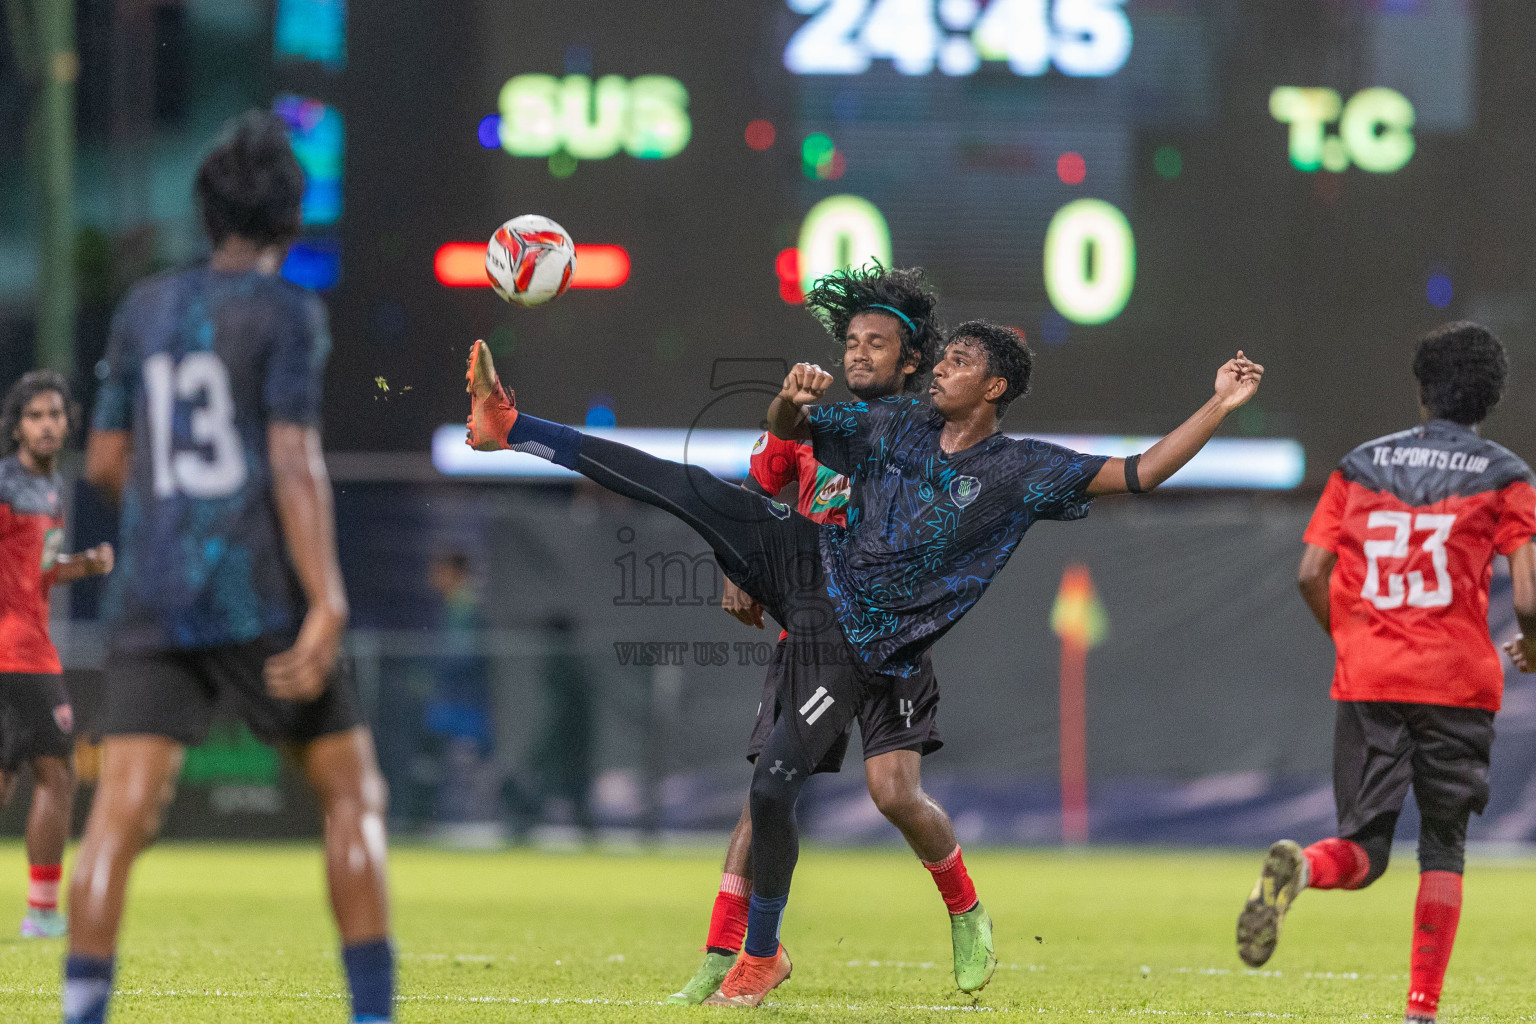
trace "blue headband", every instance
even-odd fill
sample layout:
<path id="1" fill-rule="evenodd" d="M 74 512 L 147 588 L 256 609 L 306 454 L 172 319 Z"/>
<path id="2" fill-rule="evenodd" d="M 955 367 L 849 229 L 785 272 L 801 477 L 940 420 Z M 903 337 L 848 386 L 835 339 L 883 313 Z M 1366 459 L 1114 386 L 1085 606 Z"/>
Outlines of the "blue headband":
<path id="1" fill-rule="evenodd" d="M 865 308 L 879 309 L 884 310 L 889 312 L 901 320 L 915 336 L 916 331 L 915 324 L 908 316 L 892 306 L 876 303 Z"/>

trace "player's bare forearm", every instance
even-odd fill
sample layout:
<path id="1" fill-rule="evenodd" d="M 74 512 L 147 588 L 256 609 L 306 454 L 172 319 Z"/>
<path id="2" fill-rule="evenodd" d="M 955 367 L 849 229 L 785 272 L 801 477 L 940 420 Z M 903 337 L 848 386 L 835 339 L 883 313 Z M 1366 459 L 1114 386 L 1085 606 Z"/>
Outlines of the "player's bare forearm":
<path id="1" fill-rule="evenodd" d="M 811 439 L 809 420 L 804 408 L 778 395 L 771 403 L 768 411 L 767 420 L 769 432 L 780 439 L 802 441 Z"/>
<path id="2" fill-rule="evenodd" d="M 1536 542 L 1528 542 L 1509 555 L 1514 608 L 1521 633 L 1503 646 L 1519 670 L 1523 672 L 1536 672 Z"/>
<path id="3" fill-rule="evenodd" d="M 266 673 L 269 692 L 286 699 L 306 700 L 318 697 L 338 653 L 349 610 L 337 556 L 332 495 L 316 429 L 281 422 L 268 428 L 268 440 L 276 508 L 288 552 L 309 606 L 294 648 L 269 660 Z"/>
<path id="4" fill-rule="evenodd" d="M 1307 543 L 1298 572 L 1298 587 L 1303 599 L 1325 633 L 1331 634 L 1331 617 L 1329 593 L 1332 572 L 1337 560 L 1335 552 Z"/>
<path id="5" fill-rule="evenodd" d="M 815 364 L 798 363 L 794 366 L 786 377 L 780 393 L 770 405 L 767 418 L 768 430 L 782 440 L 807 440 L 811 438 L 809 419 L 803 407 L 820 399 L 832 382 L 832 377 Z"/>
<path id="6" fill-rule="evenodd" d="M 1140 490 L 1149 491 L 1165 482 L 1192 459 L 1212 438 L 1227 414 L 1246 403 L 1257 390 L 1265 368 L 1239 353 L 1224 365 L 1217 374 L 1215 392 L 1196 413 L 1140 456 L 1136 467 Z M 1126 459 L 1109 459 L 1087 489 L 1090 496 L 1127 493 Z"/>
<path id="7" fill-rule="evenodd" d="M 105 493 L 114 501 L 119 501 L 128 474 L 131 449 L 131 437 L 128 431 L 122 430 L 103 431 L 93 429 L 87 441 L 85 476 L 87 482 Z"/>
<path id="8" fill-rule="evenodd" d="M 110 544 L 104 544 L 74 555 L 61 556 L 56 565 L 53 583 L 63 585 L 92 576 L 105 575 L 111 572 L 114 564 L 114 550 Z"/>

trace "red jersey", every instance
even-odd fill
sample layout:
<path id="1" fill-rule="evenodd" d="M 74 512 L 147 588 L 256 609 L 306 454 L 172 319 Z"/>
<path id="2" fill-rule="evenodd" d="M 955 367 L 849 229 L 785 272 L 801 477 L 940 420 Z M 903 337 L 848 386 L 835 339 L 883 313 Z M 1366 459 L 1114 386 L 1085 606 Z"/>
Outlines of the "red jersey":
<path id="1" fill-rule="evenodd" d="M 1405 702 L 1499 710 L 1505 672 L 1486 625 L 1493 557 L 1515 551 L 1536 536 L 1536 480 L 1525 463 L 1507 450 L 1459 424 L 1436 419 L 1427 425 L 1367 443 L 1348 455 L 1332 475 L 1305 534 L 1305 542 L 1334 552 L 1339 557 L 1330 580 L 1330 622 L 1337 653 L 1332 695 L 1336 700 Z"/>
<path id="2" fill-rule="evenodd" d="M 799 483 L 798 512 L 816 523 L 845 524 L 850 491 L 849 481 L 846 477 L 818 463 L 809 444 L 781 439 L 765 431 L 754 446 L 750 461 L 750 474 L 768 495 L 776 495 L 791 483 Z"/>
<path id="3" fill-rule="evenodd" d="M 48 593 L 56 574 L 56 562 L 64 536 L 58 475 L 37 475 L 26 469 L 15 455 L 0 461 L 0 673 L 58 674 L 63 670 L 48 633 Z"/>
<path id="4" fill-rule="evenodd" d="M 816 462 L 811 445 L 779 438 L 770 432 L 764 432 L 754 446 L 750 460 L 750 474 L 769 496 L 776 495 L 791 483 L 798 483 L 798 512 L 814 522 L 846 525 L 847 507 L 851 492 L 848 478 Z M 781 641 L 787 637 L 787 629 L 780 634 Z"/>

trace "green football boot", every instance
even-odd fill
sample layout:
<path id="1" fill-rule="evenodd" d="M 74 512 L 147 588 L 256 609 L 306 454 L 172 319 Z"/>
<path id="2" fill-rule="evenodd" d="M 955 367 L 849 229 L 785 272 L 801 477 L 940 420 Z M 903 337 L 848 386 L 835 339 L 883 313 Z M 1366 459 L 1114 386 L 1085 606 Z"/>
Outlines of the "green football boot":
<path id="1" fill-rule="evenodd" d="M 667 998 L 664 1002 L 669 1005 L 698 1005 L 711 996 L 719 989 L 721 983 L 737 960 L 737 956 L 711 952 L 707 952 L 702 964 L 683 989 Z"/>
<path id="2" fill-rule="evenodd" d="M 1304 886 L 1307 863 L 1302 848 L 1295 841 L 1281 840 L 1272 845 L 1266 855 L 1260 875 L 1238 919 L 1236 937 L 1240 957 L 1250 968 L 1257 968 L 1265 964 L 1274 953 L 1285 914 Z"/>
<path id="3" fill-rule="evenodd" d="M 955 980 L 960 990 L 967 993 L 979 991 L 989 982 L 997 966 L 994 950 L 992 922 L 984 907 L 979 903 L 969 911 L 950 917 L 951 922 Z"/>

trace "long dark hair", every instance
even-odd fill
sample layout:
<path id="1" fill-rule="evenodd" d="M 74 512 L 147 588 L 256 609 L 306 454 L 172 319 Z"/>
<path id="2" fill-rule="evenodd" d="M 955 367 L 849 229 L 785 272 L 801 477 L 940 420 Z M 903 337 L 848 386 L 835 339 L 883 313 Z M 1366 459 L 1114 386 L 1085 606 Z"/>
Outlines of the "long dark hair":
<path id="1" fill-rule="evenodd" d="M 6 394 L 0 410 L 0 457 L 8 457 L 16 452 L 20 444 L 15 438 L 24 408 L 37 396 L 49 392 L 57 392 L 63 399 L 68 420 L 68 429 L 71 436 L 76 434 L 80 425 L 81 409 L 73 399 L 67 380 L 61 373 L 50 369 L 41 369 L 28 372 L 15 382 Z"/>
<path id="2" fill-rule="evenodd" d="M 875 307 L 888 306 L 898 310 L 911 321 L 910 325 L 898 319 L 903 361 L 915 363 L 916 371 L 907 377 L 904 390 L 910 393 L 920 391 L 925 378 L 937 361 L 943 342 L 942 328 L 935 315 L 936 299 L 921 269 L 888 269 L 875 262 L 870 266 L 836 272 L 820 279 L 806 296 L 805 305 L 825 326 L 836 343 L 844 344 L 849 325 L 855 316 L 864 312 L 888 312 Z"/>

